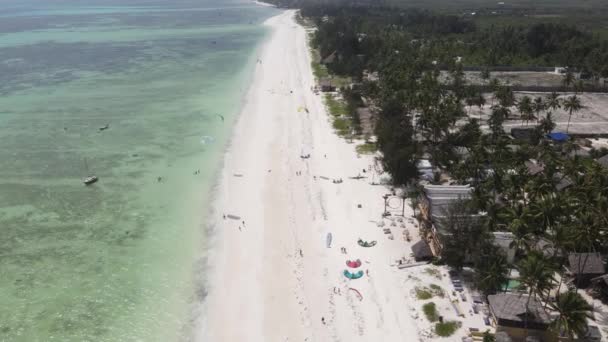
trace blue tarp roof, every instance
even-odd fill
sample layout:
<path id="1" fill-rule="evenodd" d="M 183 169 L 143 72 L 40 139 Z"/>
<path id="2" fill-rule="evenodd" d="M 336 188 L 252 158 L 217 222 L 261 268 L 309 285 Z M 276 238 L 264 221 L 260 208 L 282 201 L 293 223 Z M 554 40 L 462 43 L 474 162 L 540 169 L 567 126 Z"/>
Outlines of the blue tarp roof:
<path id="1" fill-rule="evenodd" d="M 547 135 L 547 137 L 555 141 L 560 142 L 565 141 L 569 139 L 569 135 L 565 133 L 561 132 L 555 132 Z"/>

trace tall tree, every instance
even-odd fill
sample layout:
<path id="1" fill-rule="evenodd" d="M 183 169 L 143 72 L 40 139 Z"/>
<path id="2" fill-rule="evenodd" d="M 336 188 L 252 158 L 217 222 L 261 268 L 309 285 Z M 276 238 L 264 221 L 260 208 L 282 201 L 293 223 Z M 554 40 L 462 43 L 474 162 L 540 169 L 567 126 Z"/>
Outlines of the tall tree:
<path id="1" fill-rule="evenodd" d="M 472 202 L 468 200 L 460 200 L 449 205 L 444 211 L 442 217 L 439 221 L 440 233 L 443 245 L 442 254 L 442 259 L 449 265 L 460 270 L 470 256 L 474 255 L 479 251 L 480 247 L 488 243 L 491 236 L 487 230 L 487 224 L 484 216 L 479 215 Z"/>
<path id="2" fill-rule="evenodd" d="M 573 85 L 575 81 L 575 77 L 572 71 L 568 70 L 564 75 L 563 80 L 562 78 L 562 83 L 566 89 Z"/>
<path id="3" fill-rule="evenodd" d="M 569 97 L 563 102 L 563 106 L 566 111 L 568 111 L 569 115 L 566 132 L 569 132 L 569 126 L 571 121 L 572 113 L 576 113 L 582 109 L 583 107 L 581 103 L 580 98 L 576 95 L 574 95 Z"/>
<path id="4" fill-rule="evenodd" d="M 588 328 L 587 320 L 592 318 L 592 306 L 587 303 L 586 300 L 577 293 L 573 291 L 570 291 L 558 294 L 556 302 L 550 304 L 551 308 L 556 311 L 558 315 L 552 325 L 556 329 L 558 334 L 565 333 L 569 338 L 582 337 L 587 332 Z"/>
<path id="5" fill-rule="evenodd" d="M 517 104 L 517 108 L 520 113 L 520 117 L 522 118 L 522 127 L 525 119 L 527 125 L 528 122 L 532 117 L 533 110 L 531 97 L 527 96 L 523 96 L 519 101 Z"/>
<path id="6" fill-rule="evenodd" d="M 558 93 L 554 92 L 551 92 L 547 97 L 545 101 L 546 105 L 546 108 L 548 108 L 554 111 L 561 108 L 561 100 Z"/>
<path id="7" fill-rule="evenodd" d="M 481 248 L 477 256 L 475 264 L 475 270 L 474 281 L 477 288 L 485 295 L 493 294 L 502 289 L 502 288 L 508 281 L 509 264 L 505 255 L 498 247 L 492 244 L 488 244 Z"/>
<path id="8" fill-rule="evenodd" d="M 536 117 L 537 123 L 540 119 L 540 113 L 544 111 L 546 107 L 546 105 L 542 97 L 536 97 L 531 105 L 532 109 L 536 115 Z"/>
<path id="9" fill-rule="evenodd" d="M 532 298 L 541 297 L 552 288 L 554 281 L 554 265 L 540 253 L 532 250 L 518 265 L 519 273 L 520 273 L 519 280 L 522 286 L 526 288 L 528 293 L 528 299 L 526 303 L 526 313 L 524 321 L 524 327 L 527 328 L 529 314 L 529 304 Z"/>

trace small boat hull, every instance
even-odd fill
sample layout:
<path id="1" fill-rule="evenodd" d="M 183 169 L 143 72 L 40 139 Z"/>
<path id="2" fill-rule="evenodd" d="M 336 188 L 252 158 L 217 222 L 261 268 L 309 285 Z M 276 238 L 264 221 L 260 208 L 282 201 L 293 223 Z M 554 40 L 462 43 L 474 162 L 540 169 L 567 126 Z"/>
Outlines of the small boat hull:
<path id="1" fill-rule="evenodd" d="M 98 177 L 96 176 L 90 176 L 86 178 L 85 178 L 83 182 L 86 185 L 90 185 L 96 183 L 98 181 Z"/>

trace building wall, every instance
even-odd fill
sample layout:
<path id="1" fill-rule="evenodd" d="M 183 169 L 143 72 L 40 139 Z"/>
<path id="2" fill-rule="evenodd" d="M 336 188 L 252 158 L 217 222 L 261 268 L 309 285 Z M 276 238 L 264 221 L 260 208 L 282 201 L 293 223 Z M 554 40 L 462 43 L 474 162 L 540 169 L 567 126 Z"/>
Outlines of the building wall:
<path id="1" fill-rule="evenodd" d="M 513 342 L 525 342 L 526 336 L 533 336 L 538 338 L 542 342 L 558 342 L 557 337 L 549 331 L 545 331 L 528 329 L 509 327 L 499 325 L 495 328 L 497 332 L 504 332 L 508 334 L 512 338 Z"/>

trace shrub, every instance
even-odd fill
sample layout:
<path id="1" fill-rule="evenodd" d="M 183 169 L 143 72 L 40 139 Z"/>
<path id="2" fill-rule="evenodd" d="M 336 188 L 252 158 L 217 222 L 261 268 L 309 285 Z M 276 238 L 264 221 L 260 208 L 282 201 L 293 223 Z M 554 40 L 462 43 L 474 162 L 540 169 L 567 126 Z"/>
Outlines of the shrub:
<path id="1" fill-rule="evenodd" d="M 436 323 L 435 328 L 435 333 L 439 336 L 444 337 L 448 337 L 454 334 L 456 331 L 461 325 L 461 323 L 456 321 L 445 321 L 447 322 L 442 322 Z"/>
<path id="2" fill-rule="evenodd" d="M 430 291 L 426 288 L 422 288 L 416 287 L 415 292 L 416 290 L 416 295 L 417 299 L 422 300 L 426 300 L 432 298 L 433 296 L 432 292 Z"/>
<path id="3" fill-rule="evenodd" d="M 423 311 L 427 319 L 431 322 L 435 322 L 439 320 L 439 316 L 437 311 L 436 308 L 435 303 L 431 302 L 423 305 Z"/>

